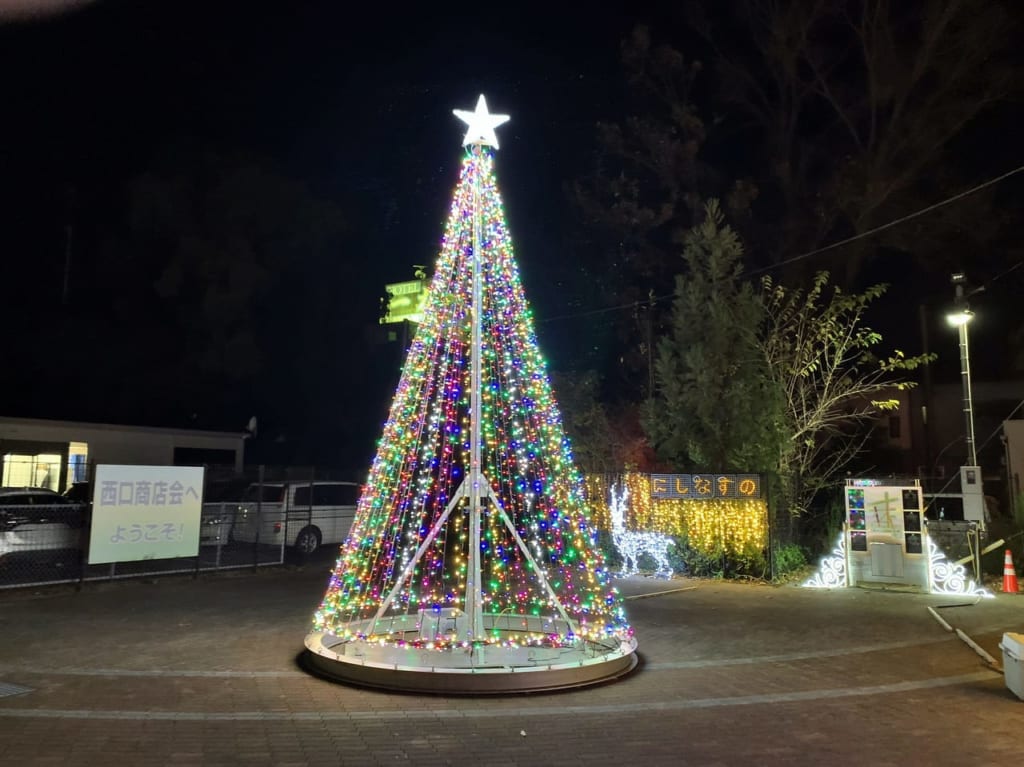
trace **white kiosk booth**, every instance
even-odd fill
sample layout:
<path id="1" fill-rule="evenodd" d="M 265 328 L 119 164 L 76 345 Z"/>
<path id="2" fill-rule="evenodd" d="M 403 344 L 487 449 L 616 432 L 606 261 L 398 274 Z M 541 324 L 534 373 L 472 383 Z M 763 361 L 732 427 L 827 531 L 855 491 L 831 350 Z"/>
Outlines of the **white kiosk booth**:
<path id="1" fill-rule="evenodd" d="M 849 560 L 849 586 L 871 583 L 881 583 L 915 587 L 928 592 L 930 582 L 928 550 L 925 544 L 927 533 L 924 524 L 924 510 L 922 490 L 918 481 L 911 485 L 883 485 L 871 480 L 849 480 L 845 491 Z"/>
<path id="2" fill-rule="evenodd" d="M 827 588 L 868 586 L 908 588 L 934 594 L 967 595 L 990 598 L 992 594 L 968 577 L 962 565 L 949 561 L 929 535 L 924 514 L 923 494 L 918 480 L 899 484 L 869 479 L 849 479 L 844 489 L 846 513 L 844 529 L 832 554 L 823 558 L 817 572 L 802 585 L 811 588 Z"/>

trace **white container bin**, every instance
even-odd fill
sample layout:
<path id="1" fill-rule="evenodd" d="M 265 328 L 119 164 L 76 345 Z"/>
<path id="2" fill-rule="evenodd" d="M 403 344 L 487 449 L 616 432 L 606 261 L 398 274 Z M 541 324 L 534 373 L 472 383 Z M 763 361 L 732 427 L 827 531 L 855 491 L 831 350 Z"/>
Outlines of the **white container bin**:
<path id="1" fill-rule="evenodd" d="M 1016 633 L 1005 633 L 999 646 L 1002 651 L 1004 674 L 1006 687 L 1012 691 L 1019 698 L 1024 700 L 1024 634 Z"/>

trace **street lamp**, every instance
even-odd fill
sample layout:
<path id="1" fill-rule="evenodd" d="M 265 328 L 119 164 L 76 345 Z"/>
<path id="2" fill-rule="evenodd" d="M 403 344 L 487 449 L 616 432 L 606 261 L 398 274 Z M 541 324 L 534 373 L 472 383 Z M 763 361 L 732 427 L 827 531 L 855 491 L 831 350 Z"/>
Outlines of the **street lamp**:
<path id="1" fill-rule="evenodd" d="M 950 277 L 955 289 L 955 299 L 953 308 L 946 316 L 947 322 L 958 329 L 962 387 L 963 409 L 965 421 L 965 435 L 967 451 L 967 466 L 977 467 L 970 368 L 968 333 L 968 326 L 974 315 L 968 304 L 964 292 L 965 274 L 956 272 Z"/>
<path id="2" fill-rule="evenodd" d="M 961 490 L 965 513 L 968 505 L 968 492 L 973 502 L 975 495 L 980 503 L 978 526 L 968 533 L 968 542 L 971 549 L 975 573 L 979 586 L 984 581 L 981 566 L 981 542 L 986 529 L 981 473 L 977 463 L 974 426 L 968 339 L 968 326 L 974 315 L 969 307 L 964 290 L 966 279 L 964 273 L 955 273 L 950 277 L 955 289 L 955 298 L 953 308 L 947 315 L 947 322 L 958 329 L 966 448 L 967 448 L 966 465 L 961 468 Z"/>
<path id="3" fill-rule="evenodd" d="M 958 327 L 965 326 L 973 319 L 974 315 L 973 311 L 966 309 L 952 310 L 947 314 L 947 321 L 951 326 Z"/>

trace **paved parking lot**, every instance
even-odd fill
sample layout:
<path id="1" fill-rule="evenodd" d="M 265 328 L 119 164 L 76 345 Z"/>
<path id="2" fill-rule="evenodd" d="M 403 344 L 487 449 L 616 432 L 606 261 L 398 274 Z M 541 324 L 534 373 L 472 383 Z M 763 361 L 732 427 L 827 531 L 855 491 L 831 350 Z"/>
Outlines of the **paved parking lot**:
<path id="1" fill-rule="evenodd" d="M 560 765 L 944 764 L 1015 765 L 1024 749 L 1024 705 L 971 647 L 934 620 L 929 605 L 1000 661 L 998 643 L 1004 631 L 1024 632 L 1024 594 L 975 603 L 921 595 L 856 590 L 822 591 L 705 581 L 632 579 L 620 582 L 643 657 L 640 668 L 621 682 L 569 692 L 481 698 L 397 694 L 351 688 L 309 676 L 295 665 L 310 618 L 326 584 L 327 564 L 203 576 L 88 584 L 80 594 L 69 588 L 0 593 L 0 765 L 471 765 Z"/>

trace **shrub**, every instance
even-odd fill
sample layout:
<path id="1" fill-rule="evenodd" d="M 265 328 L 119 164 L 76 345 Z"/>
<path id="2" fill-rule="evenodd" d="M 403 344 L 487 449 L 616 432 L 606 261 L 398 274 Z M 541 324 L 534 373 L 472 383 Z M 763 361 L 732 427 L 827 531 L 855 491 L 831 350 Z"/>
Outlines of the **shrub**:
<path id="1" fill-rule="evenodd" d="M 807 566 L 807 558 L 805 552 L 800 546 L 791 543 L 779 547 L 774 550 L 774 571 L 775 577 L 783 577 Z"/>

